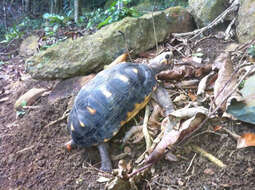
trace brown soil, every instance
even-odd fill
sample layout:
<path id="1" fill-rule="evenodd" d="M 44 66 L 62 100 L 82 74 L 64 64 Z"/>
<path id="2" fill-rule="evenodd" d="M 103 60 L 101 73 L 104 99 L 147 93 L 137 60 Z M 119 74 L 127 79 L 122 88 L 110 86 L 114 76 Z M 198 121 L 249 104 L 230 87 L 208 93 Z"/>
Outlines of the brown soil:
<path id="1" fill-rule="evenodd" d="M 13 106 L 18 97 L 25 92 L 35 86 L 41 86 L 50 88 L 56 81 L 49 82 L 30 80 L 24 81 L 20 80 L 24 73 L 24 60 L 18 56 L 8 61 L 10 62 L 0 67 L 0 77 L 2 74 L 5 78 L 0 79 L 0 99 L 4 97 L 2 94 L 7 94 L 8 99 L 0 104 L 0 189 L 33 189 L 37 190 L 54 189 L 104 189 L 104 183 L 100 183 L 96 181 L 101 174 L 94 167 L 98 168 L 100 159 L 96 148 L 92 148 L 88 151 L 82 149 L 78 149 L 71 152 L 65 151 L 61 146 L 71 138 L 66 129 L 66 120 L 49 127 L 45 127 L 46 125 L 62 116 L 67 107 L 68 99 L 59 101 L 53 105 L 49 104 L 47 96 L 41 98 L 34 104 L 40 108 L 31 109 L 21 118 L 17 118 Z M 203 189 L 245 189 L 250 190 L 255 188 L 255 154 L 254 147 L 236 150 L 236 141 L 223 132 L 219 131 L 215 133 L 203 133 L 191 139 L 191 142 L 206 150 L 217 157 L 227 165 L 227 169 L 221 169 L 205 158 L 187 149 L 187 146 L 182 146 L 177 149 L 176 153 L 180 161 L 174 162 L 170 162 L 164 159 L 160 160 L 155 166 L 155 170 L 151 178 L 145 179 L 140 184 L 139 189 L 160 189 L 164 190 L 171 189 L 190 189 L 194 190 Z M 213 38 L 202 41 L 195 49 L 201 46 L 206 56 L 211 58 L 215 58 L 226 44 L 218 40 Z M 244 123 L 239 123 L 231 121 L 218 121 L 218 123 L 239 134 L 250 131 L 255 131 L 254 127 Z M 136 160 L 144 149 L 144 143 L 129 145 L 133 154 L 125 159 L 129 160 Z M 119 134 L 111 143 L 112 151 L 115 156 L 123 152 L 123 148 L 118 140 L 122 138 L 124 134 Z M 189 169 L 190 162 L 194 156 L 194 159 Z M 113 165 L 117 168 L 117 160 Z M 208 128 L 205 126 L 203 132 Z"/>

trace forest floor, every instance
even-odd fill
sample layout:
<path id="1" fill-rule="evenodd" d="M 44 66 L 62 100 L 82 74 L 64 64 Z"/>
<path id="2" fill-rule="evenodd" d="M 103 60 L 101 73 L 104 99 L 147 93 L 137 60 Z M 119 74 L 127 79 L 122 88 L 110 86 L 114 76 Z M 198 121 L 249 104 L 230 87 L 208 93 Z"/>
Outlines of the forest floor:
<path id="1" fill-rule="evenodd" d="M 56 189 L 104 189 L 105 183 L 96 182 L 100 175 L 109 176 L 106 174 L 102 174 L 95 168 L 99 168 L 100 162 L 99 155 L 97 149 L 92 147 L 90 150 L 78 149 L 68 152 L 62 148 L 62 145 L 71 139 L 66 129 L 66 119 L 48 127 L 44 127 L 49 123 L 61 117 L 66 110 L 69 99 L 62 100 L 54 104 L 49 104 L 47 96 L 43 96 L 36 101 L 34 110 L 32 108 L 22 117 L 16 117 L 16 112 L 14 109 L 14 103 L 24 93 L 34 87 L 39 87 L 50 88 L 59 81 L 38 81 L 30 78 L 24 79 L 28 76 L 25 71 L 24 64 L 26 58 L 22 57 L 17 54 L 12 58 L 6 56 L 4 61 L 9 63 L 0 65 L 0 99 L 5 98 L 0 104 L 0 190 L 17 189 L 33 189 L 37 190 Z M 167 190 L 180 189 L 187 190 L 238 189 L 249 190 L 254 189 L 255 185 L 255 151 L 254 147 L 236 150 L 236 141 L 230 136 L 222 131 L 218 131 L 214 133 L 206 133 L 207 126 L 200 130 L 200 134 L 190 140 L 189 143 L 195 144 L 204 149 L 221 160 L 227 166 L 224 170 L 198 154 L 188 150 L 186 144 L 178 148 L 177 153 L 179 160 L 176 162 L 172 162 L 162 159 L 153 166 L 154 170 L 153 175 L 140 181 L 139 189 L 158 189 Z M 215 38 L 208 38 L 197 44 L 195 48 L 201 48 L 207 57 L 214 58 L 218 55 L 227 44 L 223 41 Z M 239 122 L 229 120 L 221 123 L 228 129 L 238 134 L 250 131 L 255 131 L 254 126 Z M 144 141 L 137 144 L 128 144 L 132 151 L 131 155 L 124 158 L 127 160 L 134 160 L 138 158 L 145 149 Z M 117 155 L 123 152 L 123 147 L 119 139 L 123 138 L 125 128 L 121 133 L 114 138 L 110 143 L 112 155 Z M 114 168 L 117 168 L 118 161 L 114 161 Z M 14 51 L 10 47 L 9 52 Z"/>

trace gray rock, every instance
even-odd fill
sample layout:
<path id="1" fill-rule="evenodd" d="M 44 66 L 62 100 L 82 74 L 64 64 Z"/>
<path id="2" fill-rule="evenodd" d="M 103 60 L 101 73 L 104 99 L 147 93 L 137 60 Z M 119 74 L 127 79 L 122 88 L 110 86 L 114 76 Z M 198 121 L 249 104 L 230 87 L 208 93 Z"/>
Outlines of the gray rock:
<path id="1" fill-rule="evenodd" d="M 102 69 L 104 65 L 109 64 L 121 53 L 126 49 L 125 43 L 122 36 L 119 31 L 125 32 L 126 39 L 129 49 L 133 50 L 134 55 L 155 47 L 155 36 L 152 21 L 152 14 L 147 14 L 138 18 L 132 18 L 128 17 L 118 22 L 105 26 L 94 34 L 73 40 L 69 39 L 63 42 L 60 42 L 49 48 L 45 51 L 41 52 L 27 60 L 26 65 L 27 70 L 33 78 L 40 79 L 49 79 L 47 80 L 68 78 L 80 75 L 86 75 L 92 72 L 96 72 Z M 193 21 L 191 16 L 186 9 L 179 7 L 175 7 L 164 10 L 166 11 L 153 12 L 153 14 L 155 25 L 157 41 L 162 43 L 172 32 L 186 32 L 194 29 Z"/>
<path id="2" fill-rule="evenodd" d="M 239 42 L 244 43 L 255 38 L 255 1 L 253 0 L 245 0 L 241 1 L 241 5 L 238 12 L 238 22 L 236 30 L 237 34 L 237 39 L 238 37 Z"/>
<path id="3" fill-rule="evenodd" d="M 227 8 L 223 5 L 227 5 L 228 0 L 189 0 L 189 8 L 196 22 L 197 26 L 201 28 L 202 27 L 206 26 L 212 21 L 226 9 Z"/>

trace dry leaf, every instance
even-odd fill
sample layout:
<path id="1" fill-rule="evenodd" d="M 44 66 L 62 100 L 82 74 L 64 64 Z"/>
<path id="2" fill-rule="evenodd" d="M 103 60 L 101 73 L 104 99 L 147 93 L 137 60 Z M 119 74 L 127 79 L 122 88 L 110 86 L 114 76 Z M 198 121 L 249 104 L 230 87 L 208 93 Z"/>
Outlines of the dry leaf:
<path id="1" fill-rule="evenodd" d="M 181 141 L 187 136 L 189 135 L 199 127 L 199 124 L 205 119 L 206 115 L 202 113 L 197 113 L 196 115 L 189 119 L 184 122 L 180 125 L 180 121 L 179 119 L 172 116 L 168 118 L 166 118 L 168 122 L 162 122 L 162 124 L 167 126 L 162 126 L 162 128 L 166 128 L 164 130 L 164 134 L 161 140 L 153 151 L 148 157 L 145 163 L 148 165 L 156 162 L 157 161 L 164 155 L 166 148 Z M 181 125 L 180 126 L 180 127 L 177 126 Z"/>
<path id="2" fill-rule="evenodd" d="M 192 102 L 193 100 L 193 102 L 197 100 L 197 96 L 190 91 L 189 90 L 188 95 L 191 100 Z"/>
<path id="3" fill-rule="evenodd" d="M 181 70 L 168 70 L 160 72 L 157 76 L 157 79 L 166 81 L 167 80 L 178 80 L 183 78 L 184 74 L 185 73 Z"/>
<path id="4" fill-rule="evenodd" d="M 182 101 L 187 100 L 187 96 L 184 94 L 180 94 L 180 95 L 176 97 L 173 101 L 173 102 L 177 103 L 175 102 L 179 102 Z"/>
<path id="5" fill-rule="evenodd" d="M 242 135 L 237 141 L 237 149 L 242 148 L 248 147 L 251 146 L 255 146 L 255 134 L 253 133 L 246 133 Z"/>
<path id="6" fill-rule="evenodd" d="M 197 107 L 189 108 L 182 108 L 175 111 L 171 113 L 172 116 L 180 118 L 188 118 L 192 117 L 198 113 L 202 113 L 206 115 L 208 114 L 208 109 L 205 108 L 201 106 Z"/>
<path id="7" fill-rule="evenodd" d="M 226 109 L 226 100 L 223 104 L 222 100 L 228 95 L 230 91 L 232 91 L 234 87 L 237 83 L 237 79 L 235 75 L 232 77 L 233 71 L 234 73 L 232 62 L 230 56 L 230 54 L 226 53 L 222 53 L 216 60 L 214 63 L 214 67 L 219 69 L 218 76 L 218 77 L 215 83 L 214 90 L 214 97 L 215 97 L 214 101 L 216 106 L 217 106 L 221 104 L 221 108 L 224 112 Z M 228 83 L 228 84 L 225 83 L 229 82 Z"/>
<path id="8" fill-rule="evenodd" d="M 222 126 L 218 125 L 214 127 L 214 130 L 215 132 L 221 130 L 222 128 Z"/>
<path id="9" fill-rule="evenodd" d="M 214 72 L 212 72 L 210 73 L 204 77 L 203 77 L 199 83 L 197 93 L 198 96 L 204 94 L 207 86 L 207 82 L 210 77 L 214 75 Z"/>
<path id="10" fill-rule="evenodd" d="M 110 179 L 103 176 L 99 177 L 97 180 L 97 182 L 101 183 L 105 183 L 109 181 L 110 181 Z"/>
<path id="11" fill-rule="evenodd" d="M 41 88 L 33 88 L 31 89 L 21 96 L 19 98 L 16 102 L 14 106 L 16 110 L 18 110 L 22 108 L 22 106 L 29 106 L 33 104 L 43 93 L 47 91 L 47 89 Z"/>
<path id="12" fill-rule="evenodd" d="M 180 88 L 193 88 L 191 89 L 197 88 L 197 84 L 199 83 L 199 80 L 195 79 L 191 80 L 184 80 L 176 84 L 177 87 Z"/>

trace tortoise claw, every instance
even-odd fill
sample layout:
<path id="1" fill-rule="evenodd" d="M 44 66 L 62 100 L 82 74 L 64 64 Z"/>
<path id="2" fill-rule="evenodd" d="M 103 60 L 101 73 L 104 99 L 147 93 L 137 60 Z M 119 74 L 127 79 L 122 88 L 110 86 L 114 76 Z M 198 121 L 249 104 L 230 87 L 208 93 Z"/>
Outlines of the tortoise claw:
<path id="1" fill-rule="evenodd" d="M 101 159 L 101 165 L 100 170 L 107 172 L 111 172 L 112 170 L 112 165 L 109 154 L 107 145 L 106 143 L 102 143 L 98 145 L 98 147 Z"/>
<path id="2" fill-rule="evenodd" d="M 69 151 L 71 151 L 71 150 L 76 148 L 78 146 L 73 142 L 75 141 L 72 140 L 68 141 L 68 142 L 64 144 L 64 148 Z"/>

